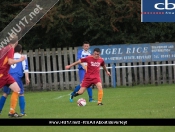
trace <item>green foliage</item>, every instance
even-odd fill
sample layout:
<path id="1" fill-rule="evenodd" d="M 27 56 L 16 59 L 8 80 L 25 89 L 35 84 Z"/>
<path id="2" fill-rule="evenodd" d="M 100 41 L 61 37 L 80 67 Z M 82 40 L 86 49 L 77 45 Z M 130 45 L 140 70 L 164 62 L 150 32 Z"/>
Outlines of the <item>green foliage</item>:
<path id="1" fill-rule="evenodd" d="M 70 47 L 80 46 L 84 40 L 91 41 L 91 45 L 110 44 L 124 44 L 128 43 L 132 44 L 143 43 L 166 42 L 170 42 L 175 41 L 174 33 L 175 33 L 175 23 L 141 23 L 140 10 L 140 3 L 141 4 L 140 0 L 81 0 L 60 0 L 25 36 L 20 42 L 24 47 L 26 49 L 46 48 L 61 47 Z M 1 14 L 0 21 L 0 29 L 2 29 L 26 6 L 27 2 L 23 0 L 16 0 L 15 2 L 11 2 L 5 1 L 0 5 Z"/>
<path id="2" fill-rule="evenodd" d="M 11 1 L 7 0 L 9 1 L 5 0 L 7 1 L 2 1 L 0 5 L 0 30 L 3 30 L 5 27 L 6 26 L 14 19 L 15 16 L 16 18 L 16 14 L 17 16 L 19 12 L 24 8 L 25 8 L 25 6 L 29 3 L 27 2 L 19 2 L 19 0 L 15 0 Z"/>

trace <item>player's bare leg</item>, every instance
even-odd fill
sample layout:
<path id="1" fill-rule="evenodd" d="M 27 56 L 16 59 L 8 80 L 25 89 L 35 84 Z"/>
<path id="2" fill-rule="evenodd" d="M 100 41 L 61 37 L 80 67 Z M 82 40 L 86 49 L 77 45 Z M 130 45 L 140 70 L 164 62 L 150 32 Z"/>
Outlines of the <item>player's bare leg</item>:
<path id="1" fill-rule="evenodd" d="M 20 89 L 17 83 L 18 82 L 16 82 L 12 83 L 9 87 L 13 92 L 15 92 L 19 93 L 20 91 Z"/>
<path id="2" fill-rule="evenodd" d="M 77 93 L 80 95 L 84 93 L 87 88 L 85 87 L 81 87 L 79 91 Z"/>
<path id="3" fill-rule="evenodd" d="M 103 96 L 103 92 L 102 83 L 100 82 L 99 81 L 96 85 L 96 86 L 98 90 L 98 105 L 103 105 L 102 102 Z"/>
<path id="4" fill-rule="evenodd" d="M 74 98 L 75 97 L 84 93 L 86 89 L 86 87 L 81 87 L 78 92 L 74 94 Z"/>

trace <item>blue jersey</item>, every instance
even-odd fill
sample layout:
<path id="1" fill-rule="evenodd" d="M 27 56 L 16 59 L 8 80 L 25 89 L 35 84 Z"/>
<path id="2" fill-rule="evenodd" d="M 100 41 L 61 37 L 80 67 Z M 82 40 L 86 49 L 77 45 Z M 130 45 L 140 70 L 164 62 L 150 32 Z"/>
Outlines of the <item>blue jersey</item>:
<path id="1" fill-rule="evenodd" d="M 16 63 L 16 64 L 11 65 L 9 73 L 12 75 L 16 74 L 19 78 L 22 78 L 24 74 L 24 73 L 29 71 L 28 68 L 28 64 L 27 57 L 24 61 Z M 17 53 L 14 54 L 14 59 L 18 59 L 21 58 L 21 54 Z"/>
<path id="2" fill-rule="evenodd" d="M 77 56 L 77 60 L 80 60 L 78 59 L 84 58 L 90 55 L 91 55 L 89 51 L 85 51 L 84 49 L 80 50 L 79 49 Z M 83 69 L 81 64 L 79 64 L 78 67 L 79 69 Z M 87 63 L 84 63 L 82 64 L 87 65 Z"/>

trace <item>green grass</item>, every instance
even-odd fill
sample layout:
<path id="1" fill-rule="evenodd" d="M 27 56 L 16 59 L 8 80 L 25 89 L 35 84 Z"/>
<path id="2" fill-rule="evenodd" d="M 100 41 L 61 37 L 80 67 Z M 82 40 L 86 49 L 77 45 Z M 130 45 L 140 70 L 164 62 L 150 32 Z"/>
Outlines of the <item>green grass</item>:
<path id="1" fill-rule="evenodd" d="M 84 107 L 78 107 L 76 103 L 77 100 L 82 97 L 88 101 L 87 91 L 82 95 L 75 98 L 73 103 L 69 103 L 69 95 L 71 91 L 60 91 L 38 92 L 25 92 L 26 102 L 26 109 L 27 117 L 23 118 L 175 118 L 175 85 L 162 85 L 160 86 L 142 86 L 115 88 L 108 88 L 104 89 L 104 95 L 103 100 L 104 106 L 99 106 L 95 103 L 91 103 L 87 102 L 87 105 Z M 146 126 L 121 126 L 123 127 L 115 126 L 79 126 L 61 126 L 44 127 L 46 126 L 38 127 L 7 127 L 2 126 L 4 127 L 0 127 L 1 132 L 9 131 L 14 132 L 18 131 L 19 132 L 49 132 L 47 131 L 55 132 L 53 131 L 66 132 L 72 131 L 81 132 L 91 132 L 95 131 L 100 132 L 153 132 L 174 132 L 175 127 L 162 126 L 156 127 L 150 126 L 144 127 Z M 7 100 L 0 118 L 8 118 L 7 116 L 9 109 L 9 104 L 10 96 Z M 95 88 L 93 91 L 94 97 L 97 101 L 97 91 Z M 19 107 L 17 107 L 17 112 L 19 111 Z"/>

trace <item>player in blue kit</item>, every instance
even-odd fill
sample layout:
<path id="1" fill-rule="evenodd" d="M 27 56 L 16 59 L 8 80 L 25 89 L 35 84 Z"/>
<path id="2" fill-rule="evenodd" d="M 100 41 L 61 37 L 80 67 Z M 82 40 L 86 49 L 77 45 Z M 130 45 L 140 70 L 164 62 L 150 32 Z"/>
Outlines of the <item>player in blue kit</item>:
<path id="1" fill-rule="evenodd" d="M 22 79 L 22 78 L 24 75 L 25 72 L 25 80 L 27 85 L 29 84 L 30 80 L 29 81 L 28 70 L 28 66 L 27 57 L 24 61 L 11 65 L 9 73 L 10 73 L 10 74 L 15 80 L 18 84 L 20 88 L 19 100 L 20 112 L 21 116 L 25 116 L 26 115 L 25 112 L 25 106 L 24 89 Z M 5 103 L 7 97 L 10 93 L 11 91 L 9 87 L 5 86 L 3 88 L 3 94 L 0 99 L 0 114 L 2 110 Z M 14 59 L 18 59 L 21 58 L 22 48 L 22 47 L 19 43 L 15 48 Z"/>
<path id="2" fill-rule="evenodd" d="M 85 41 L 84 43 L 83 41 L 83 49 L 78 51 L 77 57 L 77 61 L 78 60 L 82 58 L 84 58 L 90 55 L 91 55 L 89 51 L 88 50 L 90 46 L 89 42 Z M 84 77 L 85 73 L 87 69 L 87 63 L 82 63 L 78 65 L 78 70 L 79 68 L 78 74 L 79 72 L 79 78 L 81 84 L 82 82 L 82 81 Z M 70 102 L 73 102 L 73 96 L 71 96 L 75 94 L 74 93 L 78 92 L 81 86 L 82 85 L 80 84 L 76 86 L 74 90 L 71 94 L 70 97 Z M 94 99 L 92 98 L 93 92 L 92 94 L 92 89 L 90 86 L 88 89 L 87 87 L 87 91 L 89 96 L 89 102 L 94 102 Z"/>

